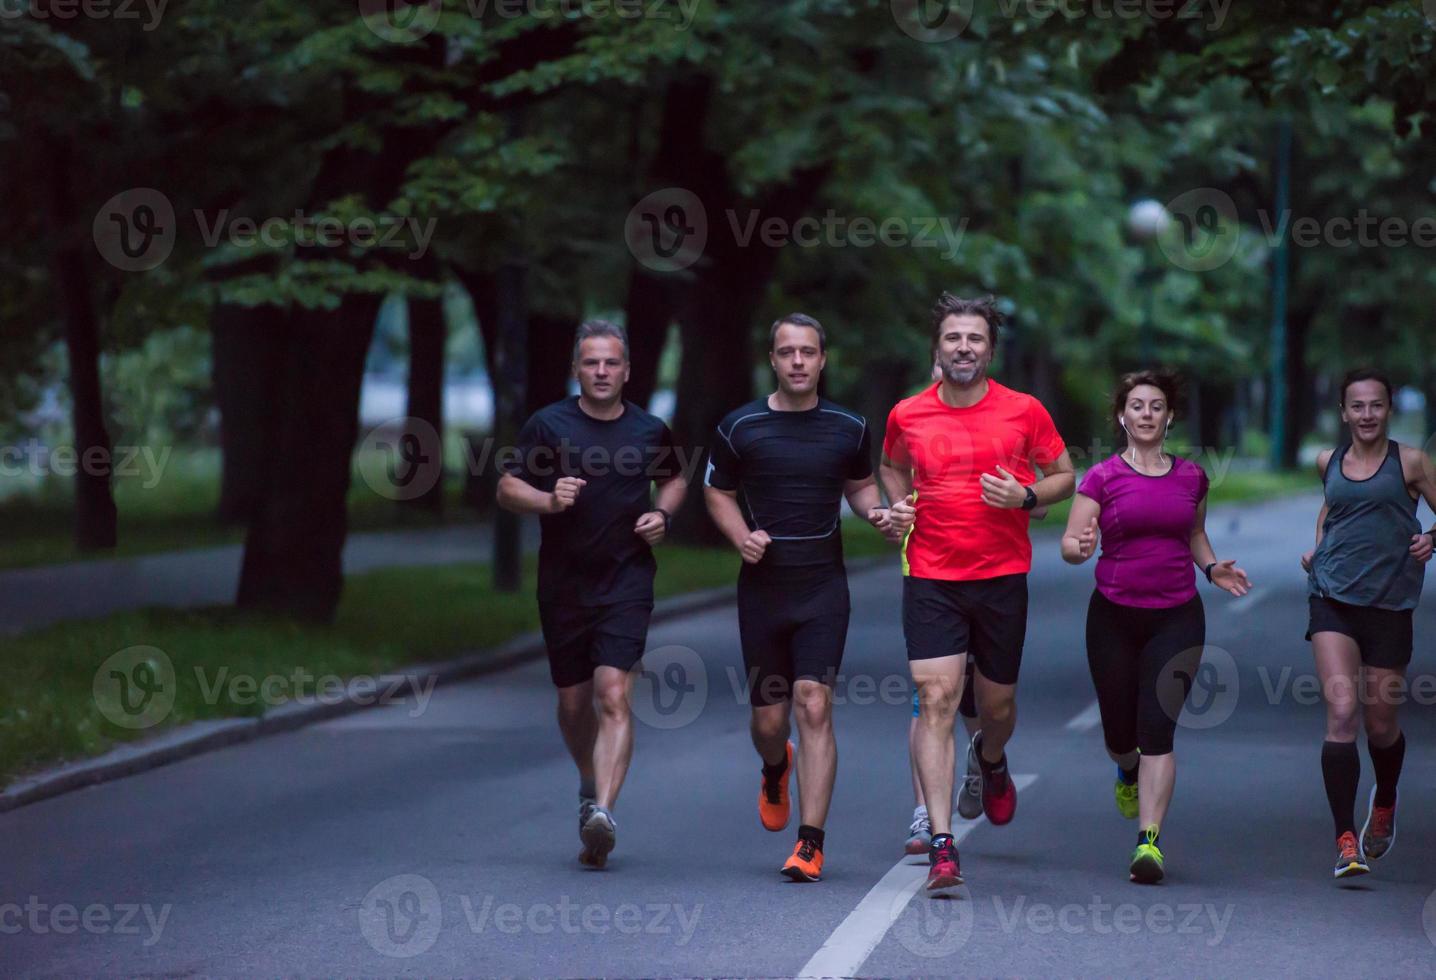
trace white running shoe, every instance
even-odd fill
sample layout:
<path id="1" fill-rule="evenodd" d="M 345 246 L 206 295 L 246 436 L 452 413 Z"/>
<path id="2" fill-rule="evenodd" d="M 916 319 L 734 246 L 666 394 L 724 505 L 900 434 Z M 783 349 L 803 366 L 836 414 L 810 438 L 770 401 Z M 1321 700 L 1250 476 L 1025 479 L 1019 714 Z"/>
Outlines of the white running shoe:
<path id="1" fill-rule="evenodd" d="M 914 810 L 913 819 L 909 829 L 909 834 L 904 847 L 905 853 L 912 855 L 926 854 L 930 846 L 932 835 L 931 823 L 925 807 L 919 807 Z"/>
<path id="2" fill-rule="evenodd" d="M 976 752 L 975 735 L 969 741 L 966 764 L 966 774 L 958 790 L 956 808 L 959 815 L 966 820 L 975 820 L 983 814 L 981 783 L 981 773 Z"/>

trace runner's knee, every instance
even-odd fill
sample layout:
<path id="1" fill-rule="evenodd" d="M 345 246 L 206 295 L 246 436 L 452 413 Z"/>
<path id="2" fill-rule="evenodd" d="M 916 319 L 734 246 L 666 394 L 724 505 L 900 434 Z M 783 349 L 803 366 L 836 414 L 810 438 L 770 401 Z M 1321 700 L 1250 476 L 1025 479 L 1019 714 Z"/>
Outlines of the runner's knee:
<path id="1" fill-rule="evenodd" d="M 832 713 L 831 692 L 826 686 L 816 681 L 801 680 L 796 683 L 794 694 L 794 705 L 800 728 L 813 729 L 826 727 L 831 724 Z"/>

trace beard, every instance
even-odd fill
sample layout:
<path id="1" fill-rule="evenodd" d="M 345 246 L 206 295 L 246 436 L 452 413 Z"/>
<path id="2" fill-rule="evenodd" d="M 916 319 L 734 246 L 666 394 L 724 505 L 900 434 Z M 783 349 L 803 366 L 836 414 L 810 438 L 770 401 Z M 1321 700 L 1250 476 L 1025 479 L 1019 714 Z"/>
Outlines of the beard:
<path id="1" fill-rule="evenodd" d="M 951 383 L 965 386 L 970 385 L 983 376 L 986 366 L 979 358 L 964 363 L 954 359 L 942 365 L 944 378 Z"/>

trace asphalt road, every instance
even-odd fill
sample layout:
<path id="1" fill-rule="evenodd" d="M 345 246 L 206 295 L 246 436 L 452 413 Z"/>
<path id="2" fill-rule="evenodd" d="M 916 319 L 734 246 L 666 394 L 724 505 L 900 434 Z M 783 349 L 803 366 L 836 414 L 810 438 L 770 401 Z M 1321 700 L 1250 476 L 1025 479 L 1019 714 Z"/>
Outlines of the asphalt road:
<path id="1" fill-rule="evenodd" d="M 1245 601 L 1206 591 L 1211 648 L 1177 741 L 1180 782 L 1163 838 L 1170 877 L 1156 888 L 1129 884 L 1124 871 L 1136 828 L 1115 813 L 1109 764 L 1096 729 L 1082 637 L 1092 567 L 1071 570 L 1057 559 L 1055 538 L 1039 540 L 1018 730 L 1009 755 L 1021 789 L 1017 819 L 1005 828 L 966 823 L 961 849 L 968 886 L 955 900 L 910 897 L 924 869 L 900 853 L 911 808 L 905 741 L 909 712 L 896 565 L 853 576 L 854 618 L 837 710 L 840 763 L 822 884 L 794 885 L 776 874 L 793 837 L 763 832 L 755 816 L 757 765 L 747 738 L 734 611 L 725 608 L 655 629 L 633 771 L 618 808 L 619 845 L 606 872 L 578 867 L 574 776 L 552 721 L 553 696 L 541 663 L 438 691 L 428 704 L 402 703 L 207 756 L 0 815 L 0 975 L 789 976 L 815 974 L 878 976 L 1429 976 L 1436 972 L 1436 676 L 1436 604 L 1419 612 L 1413 702 L 1403 718 L 1409 741 L 1396 848 L 1359 887 L 1338 887 L 1329 876 L 1334 853 L 1318 762 L 1323 720 L 1304 634 L 1304 581 L 1296 560 L 1310 539 L 1316 503 L 1310 498 L 1214 514 L 1211 529 L 1220 555 L 1240 558 L 1259 588 Z M 1371 782 L 1364 750 L 1362 800 Z"/>

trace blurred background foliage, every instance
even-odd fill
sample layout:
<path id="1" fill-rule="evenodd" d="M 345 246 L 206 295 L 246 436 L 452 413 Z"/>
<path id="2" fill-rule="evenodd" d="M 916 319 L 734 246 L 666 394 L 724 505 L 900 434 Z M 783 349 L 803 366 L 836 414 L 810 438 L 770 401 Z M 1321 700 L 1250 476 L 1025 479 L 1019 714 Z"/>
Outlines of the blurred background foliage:
<path id="1" fill-rule="evenodd" d="M 1182 367 L 1195 395 L 1183 437 L 1190 443 L 1260 455 L 1270 440 L 1272 256 L 1288 219 L 1277 213 L 1275 159 L 1282 124 L 1293 132 L 1291 218 L 1436 221 L 1434 25 L 1414 0 L 1142 4 L 1128 17 L 1110 3 L 699 0 L 641 5 L 642 17 L 618 16 L 618 5 L 436 1 L 365 18 L 357 2 L 188 1 L 159 21 L 9 18 L 0 37 L 0 165 L 13 192 L 1 197 L 0 433 L 15 440 L 49 419 L 52 439 L 125 441 L 220 446 L 227 481 L 249 472 L 259 485 L 217 487 L 215 506 L 269 555 L 296 529 L 342 524 L 362 374 L 407 375 L 409 415 L 434 422 L 434 387 L 450 376 L 502 378 L 500 323 L 517 323 L 526 356 L 524 412 L 563 393 L 573 325 L 596 313 L 627 322 L 635 348 L 631 397 L 663 405 L 681 442 L 702 446 L 718 417 L 762 385 L 767 323 L 796 308 L 821 318 L 833 338 L 826 393 L 878 420 L 929 376 L 927 311 L 938 291 L 999 294 L 1013 318 L 996 373 L 1047 401 L 1073 445 L 1108 436 L 1106 399 L 1115 374 L 1151 360 Z M 1353 362 L 1373 362 L 1426 393 L 1436 380 L 1436 263 L 1420 244 L 1344 246 L 1330 238 L 1291 250 L 1286 346 L 1290 466 L 1332 402 L 1334 381 Z M 160 190 L 176 212 L 173 254 L 149 272 L 121 272 L 96 251 L 92 229 L 108 200 L 137 187 Z M 634 203 L 662 188 L 684 188 L 702 202 L 709 242 L 698 262 L 660 273 L 637 261 L 623 234 Z M 1205 232 L 1230 242 L 1230 260 L 1193 271 L 1127 227 L 1135 201 L 1177 202 L 1192 191 L 1225 196 L 1233 210 Z M 207 230 L 240 217 L 288 219 L 296 213 L 400 226 L 402 248 L 206 241 Z M 814 246 L 740 239 L 752 220 L 831 219 L 841 236 Z M 901 222 L 908 244 L 856 243 L 858 222 Z M 76 396 L 76 360 L 98 364 L 100 400 Z M 275 468 L 318 489 L 278 506 Z M 1436 419 L 1430 402 L 1413 429 L 1422 437 Z M 303 454 L 275 434 L 300 431 Z M 97 507 L 97 487 L 74 505 Z"/>

